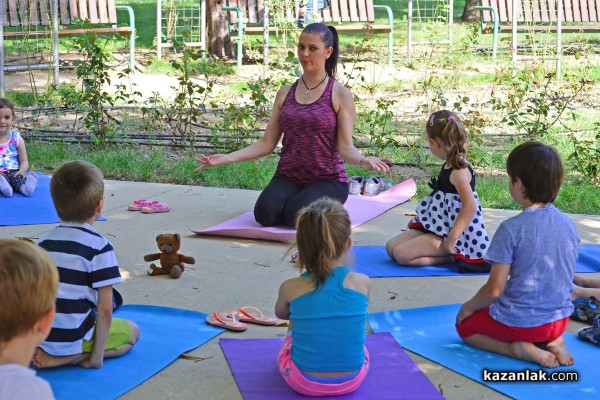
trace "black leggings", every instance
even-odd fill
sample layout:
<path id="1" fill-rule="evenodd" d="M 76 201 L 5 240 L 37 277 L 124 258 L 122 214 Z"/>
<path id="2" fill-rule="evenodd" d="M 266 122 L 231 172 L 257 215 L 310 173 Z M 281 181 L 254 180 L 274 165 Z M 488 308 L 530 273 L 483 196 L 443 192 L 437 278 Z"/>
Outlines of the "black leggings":
<path id="1" fill-rule="evenodd" d="M 328 197 L 338 200 L 343 204 L 347 200 L 349 192 L 349 183 L 330 181 L 318 181 L 305 186 L 297 185 L 285 179 L 279 178 L 273 178 L 257 199 L 254 210 L 255 220 L 260 224 L 264 226 L 285 225 L 289 227 L 295 227 L 296 217 L 300 209 L 323 197 Z"/>

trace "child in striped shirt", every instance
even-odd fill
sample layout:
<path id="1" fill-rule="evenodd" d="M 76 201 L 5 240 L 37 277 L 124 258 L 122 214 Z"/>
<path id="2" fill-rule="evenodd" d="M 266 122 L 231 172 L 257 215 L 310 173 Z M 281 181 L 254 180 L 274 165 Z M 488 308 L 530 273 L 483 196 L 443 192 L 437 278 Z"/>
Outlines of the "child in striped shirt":
<path id="1" fill-rule="evenodd" d="M 50 335 L 35 351 L 32 362 L 38 369 L 63 365 L 78 365 L 85 368 L 102 368 L 104 358 L 120 356 L 130 351 L 139 338 L 139 328 L 134 322 L 113 317 L 113 285 L 122 282 L 115 253 L 111 243 L 98 233 L 92 225 L 100 216 L 103 206 L 104 185 L 102 172 L 93 164 L 83 161 L 72 161 L 62 165 L 52 177 L 50 188 L 54 204 L 61 221 L 59 225 L 42 238 L 38 244 L 48 251 L 54 260 L 59 272 L 59 284 L 56 307 L 56 315 Z"/>

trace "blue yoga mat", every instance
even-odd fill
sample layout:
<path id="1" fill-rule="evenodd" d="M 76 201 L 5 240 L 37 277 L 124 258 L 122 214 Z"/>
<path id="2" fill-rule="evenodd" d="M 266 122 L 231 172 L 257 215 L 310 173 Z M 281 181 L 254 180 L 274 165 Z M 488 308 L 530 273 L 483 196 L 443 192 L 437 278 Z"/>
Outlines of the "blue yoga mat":
<path id="1" fill-rule="evenodd" d="M 403 266 L 399 265 L 389 258 L 387 254 L 384 246 L 353 246 L 354 255 L 353 268 L 355 272 L 363 273 L 370 277 L 412 277 L 435 276 L 452 276 L 475 275 L 488 274 L 486 273 L 459 273 L 456 265 L 450 264 L 446 265 L 417 267 Z M 580 273 L 595 272 L 600 271 L 600 245 L 594 244 L 582 244 L 580 250 L 579 257 L 574 271 Z"/>
<path id="2" fill-rule="evenodd" d="M 353 246 L 354 255 L 353 266 L 353 271 L 365 274 L 370 277 L 412 277 L 435 276 L 480 275 L 484 273 L 459 273 L 457 265 L 452 264 L 433 266 L 412 267 L 399 265 L 388 256 L 384 246 Z"/>
<path id="3" fill-rule="evenodd" d="M 0 195 L 0 226 L 13 226 L 26 225 L 49 224 L 59 223 L 60 219 L 57 214 L 50 194 L 50 184 L 51 178 L 39 172 L 36 173 L 40 179 L 32 196 L 28 197 L 16 192 L 10 198 Z M 99 221 L 106 220 L 102 216 Z"/>
<path id="4" fill-rule="evenodd" d="M 72 399 L 76 400 L 85 399 L 115 399 L 142 383 L 167 366 L 185 352 L 198 347 L 225 330 L 209 325 L 205 322 L 206 314 L 190 310 L 146 305 L 123 305 L 113 316 L 135 321 L 140 326 L 140 339 L 130 352 L 118 358 L 106 359 L 101 369 L 86 369 L 75 366 L 38 370 L 38 375 L 49 382 L 57 400 Z M 168 337 L 174 340 L 164 340 Z"/>
<path id="5" fill-rule="evenodd" d="M 537 364 L 518 360 L 477 349 L 467 345 L 460 339 L 454 327 L 456 315 L 460 307 L 459 303 L 439 306 L 373 313 L 369 317 L 369 324 L 375 332 L 391 332 L 402 347 L 515 399 L 539 398 L 544 400 L 585 399 L 598 399 L 600 395 L 600 365 L 598 361 L 600 350 L 598 346 L 578 339 L 575 335 L 568 333 L 562 335 L 575 360 L 574 366 L 551 369 L 543 369 Z M 538 382 L 510 382 L 496 383 L 483 381 L 483 369 L 498 371 L 530 371 L 535 372 L 542 370 L 550 372 L 578 372 L 579 380 L 575 382 L 552 382 L 548 381 Z"/>
<path id="6" fill-rule="evenodd" d="M 576 267 L 575 268 L 575 272 L 582 273 L 592 273 L 600 271 L 600 245 L 596 244 L 583 244 L 580 248 L 579 258 L 578 258 Z"/>

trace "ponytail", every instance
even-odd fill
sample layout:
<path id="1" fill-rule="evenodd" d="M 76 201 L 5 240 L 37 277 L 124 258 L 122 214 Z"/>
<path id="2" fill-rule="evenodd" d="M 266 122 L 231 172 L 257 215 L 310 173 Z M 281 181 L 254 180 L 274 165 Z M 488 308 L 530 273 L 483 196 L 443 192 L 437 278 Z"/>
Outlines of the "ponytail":
<path id="1" fill-rule="evenodd" d="M 332 260 L 342 257 L 346 249 L 346 244 L 351 232 L 349 215 L 343 206 L 338 201 L 327 198 L 323 198 L 314 202 L 300 211 L 297 218 L 297 227 L 296 244 L 298 248 L 298 257 L 295 265 L 301 270 L 305 269 L 315 281 L 317 285 L 323 284 L 329 273 L 329 265 Z"/>
<path id="2" fill-rule="evenodd" d="M 337 65 L 339 57 L 339 39 L 337 31 L 334 26 L 327 26 L 331 32 L 333 37 L 331 46 L 333 50 L 331 56 L 326 60 L 325 67 L 326 71 L 329 77 L 335 79 L 337 75 Z"/>
<path id="3" fill-rule="evenodd" d="M 466 167 L 467 163 L 465 159 L 466 153 L 467 131 L 461 120 L 452 112 L 445 110 L 440 110 L 431 115 L 426 126 L 427 136 L 432 139 L 437 138 L 443 143 L 446 160 L 446 164 L 453 168 L 458 169 Z"/>

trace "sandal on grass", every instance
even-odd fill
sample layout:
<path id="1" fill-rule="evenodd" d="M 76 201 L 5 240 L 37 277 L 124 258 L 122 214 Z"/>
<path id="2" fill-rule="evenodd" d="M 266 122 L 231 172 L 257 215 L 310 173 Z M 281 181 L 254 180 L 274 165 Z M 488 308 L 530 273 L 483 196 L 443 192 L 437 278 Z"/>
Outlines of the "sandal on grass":
<path id="1" fill-rule="evenodd" d="M 155 213 L 164 213 L 170 211 L 170 206 L 165 203 L 159 202 L 150 202 L 152 203 L 148 205 L 141 208 L 141 212 L 146 214 Z"/>
<path id="2" fill-rule="evenodd" d="M 238 309 L 237 316 L 240 321 L 262 325 L 267 325 L 269 326 L 277 324 L 277 318 L 269 317 L 264 316 L 262 312 L 258 308 L 251 306 L 245 306 Z"/>
<path id="3" fill-rule="evenodd" d="M 244 323 L 238 321 L 235 316 L 231 311 L 227 310 L 221 310 L 211 314 L 206 317 L 206 322 L 211 325 L 235 331 L 243 331 L 247 329 L 247 325 Z"/>

